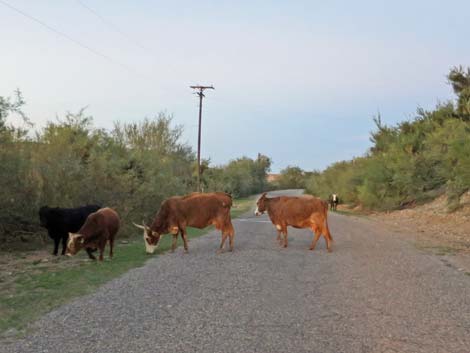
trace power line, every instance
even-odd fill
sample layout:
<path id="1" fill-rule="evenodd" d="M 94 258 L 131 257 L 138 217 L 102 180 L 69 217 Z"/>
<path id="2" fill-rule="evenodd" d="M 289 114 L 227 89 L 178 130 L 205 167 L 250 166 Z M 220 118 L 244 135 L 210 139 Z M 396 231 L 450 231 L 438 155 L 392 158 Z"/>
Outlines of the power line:
<path id="1" fill-rule="evenodd" d="M 116 32 L 138 47 L 146 51 L 148 51 L 148 49 L 143 46 L 128 35 L 117 26 L 107 20 L 101 15 L 93 9 L 81 1 L 80 0 L 76 0 L 77 3 L 97 17 L 102 22 Z"/>
<path id="2" fill-rule="evenodd" d="M 90 47 L 78 41 L 66 34 L 50 26 L 44 22 L 11 5 L 3 0 L 0 0 L 0 3 L 14 11 L 31 20 L 39 24 L 47 29 L 64 38 L 72 42 L 76 45 L 91 52 L 97 56 L 99 56 L 135 74 L 137 73 L 129 67 L 115 60 L 109 56 L 101 53 Z"/>

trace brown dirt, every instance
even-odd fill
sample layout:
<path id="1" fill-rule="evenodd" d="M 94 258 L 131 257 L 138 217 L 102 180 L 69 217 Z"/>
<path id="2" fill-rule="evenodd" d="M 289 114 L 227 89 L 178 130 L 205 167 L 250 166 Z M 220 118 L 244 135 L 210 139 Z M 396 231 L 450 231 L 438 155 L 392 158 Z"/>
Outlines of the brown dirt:
<path id="1" fill-rule="evenodd" d="M 408 236 L 414 241 L 417 248 L 427 251 L 440 256 L 442 261 L 448 265 L 455 267 L 470 274 L 470 192 L 468 192 L 461 197 L 460 202 L 461 206 L 457 211 L 449 212 L 448 207 L 447 197 L 443 195 L 428 203 L 419 206 L 413 205 L 406 209 L 388 212 L 367 212 L 360 206 L 352 208 L 348 205 L 339 205 L 337 210 L 356 215 L 362 215 L 381 223 L 388 227 Z"/>
<path id="2" fill-rule="evenodd" d="M 441 252 L 461 252 L 470 254 L 470 193 L 466 193 L 461 200 L 462 207 L 457 211 L 450 213 L 447 210 L 447 199 L 445 195 L 439 197 L 433 201 L 426 204 L 408 209 L 384 213 L 372 213 L 370 217 L 412 233 L 417 234 L 418 246 L 431 248 L 435 247 Z"/>
<path id="3" fill-rule="evenodd" d="M 30 275 L 44 272 L 45 271 L 52 270 L 57 271 L 57 269 L 66 268 L 79 265 L 82 261 L 89 261 L 78 258 L 71 258 L 64 256 L 55 256 L 51 255 L 51 247 L 50 246 L 32 251 L 0 251 L 0 266 L 2 270 L 0 272 L 0 295 L 7 295 L 14 290 L 15 282 L 21 275 L 26 274 Z"/>

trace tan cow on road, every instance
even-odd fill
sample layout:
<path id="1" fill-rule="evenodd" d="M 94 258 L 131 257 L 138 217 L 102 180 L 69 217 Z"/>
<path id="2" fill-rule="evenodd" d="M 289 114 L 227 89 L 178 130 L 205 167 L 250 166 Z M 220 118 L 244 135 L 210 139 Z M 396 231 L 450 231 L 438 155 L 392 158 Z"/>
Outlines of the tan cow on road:
<path id="1" fill-rule="evenodd" d="M 234 230 L 231 220 L 230 211 L 232 204 L 232 198 L 229 194 L 218 192 L 212 193 L 192 193 L 185 196 L 174 196 L 162 202 L 160 209 L 155 218 L 150 226 L 133 224 L 137 227 L 144 230 L 144 241 L 147 253 L 152 253 L 156 250 L 163 235 L 171 233 L 173 235 L 172 252 L 176 247 L 178 234 L 180 233 L 183 240 L 185 252 L 188 252 L 188 245 L 186 227 L 192 227 L 201 229 L 213 225 L 222 232 L 222 238 L 220 249 L 222 251 L 226 240 L 229 236 L 230 251 L 232 251 L 234 246 Z"/>
<path id="2" fill-rule="evenodd" d="M 287 226 L 291 226 L 295 228 L 310 228 L 313 232 L 315 236 L 309 249 L 313 251 L 321 234 L 325 237 L 328 251 L 331 252 L 332 237 L 329 230 L 327 219 L 328 206 L 326 202 L 310 195 L 294 196 L 284 196 L 268 198 L 264 192 L 257 202 L 257 208 L 255 212 L 257 216 L 267 212 L 271 221 L 275 226 L 278 232 L 278 239 L 284 247 L 288 246 Z M 283 242 L 281 239 L 281 233 L 284 237 Z"/>

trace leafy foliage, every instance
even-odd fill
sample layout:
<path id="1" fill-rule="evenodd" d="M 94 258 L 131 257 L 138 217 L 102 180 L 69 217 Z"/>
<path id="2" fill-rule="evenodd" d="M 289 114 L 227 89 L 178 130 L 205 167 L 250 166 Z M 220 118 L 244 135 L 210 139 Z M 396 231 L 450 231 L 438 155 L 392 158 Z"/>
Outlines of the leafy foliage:
<path id="1" fill-rule="evenodd" d="M 207 169 L 203 175 L 203 181 L 208 191 L 223 191 L 231 193 L 234 197 L 241 197 L 264 191 L 268 186 L 266 179 L 267 173 L 270 170 L 271 162 L 270 158 L 259 153 L 255 160 L 245 157 L 230 161 L 226 166 L 221 166 Z"/>
<path id="2" fill-rule="evenodd" d="M 371 133 L 371 141 L 373 145 L 365 156 L 333 164 L 322 172 L 313 173 L 306 183 L 307 190 L 324 198 L 334 192 L 339 194 L 342 200 L 349 203 L 375 209 L 390 209 L 399 208 L 411 203 L 432 197 L 443 191 L 447 191 L 452 208 L 458 205 L 459 197 L 470 188 L 470 112 L 469 108 L 470 86 L 470 69 L 465 70 L 461 67 L 451 69 L 448 78 L 457 96 L 456 102 L 439 103 L 433 111 L 418 109 L 414 120 L 401 122 L 395 126 L 387 126 L 383 124 L 380 115 L 375 118 L 376 130 Z"/>
<path id="3" fill-rule="evenodd" d="M 280 174 L 277 180 L 273 184 L 276 189 L 301 189 L 305 187 L 306 173 L 300 167 L 294 166 L 289 166 L 282 170 L 281 170 Z"/>
<path id="4" fill-rule="evenodd" d="M 195 154 L 189 146 L 181 142 L 183 127 L 172 125 L 172 117 L 161 113 L 154 118 L 134 123 L 116 123 L 111 131 L 94 128 L 92 117 L 86 115 L 83 109 L 76 113 L 68 113 L 64 118 L 48 122 L 45 127 L 35 133 L 21 109 L 25 105 L 19 91 L 13 99 L 0 97 L 0 177 L 5 187 L 0 188 L 0 236 L 11 236 L 29 230 L 34 231 L 38 228 L 37 212 L 40 206 L 47 205 L 51 206 L 70 207 L 94 203 L 115 208 L 124 220 L 123 224 L 129 226 L 130 221 L 139 222 L 150 219 L 159 208 L 162 200 L 173 195 L 181 195 L 196 190 L 196 163 Z M 244 157 L 231 162 L 225 166 L 210 167 L 209 161 L 203 161 L 203 180 L 206 191 L 228 191 L 239 197 L 263 190 L 266 186 L 266 173 L 271 163 L 268 157 L 260 155 L 254 160 Z M 7 119 L 13 116 L 19 117 L 25 123 L 19 128 L 7 123 Z"/>

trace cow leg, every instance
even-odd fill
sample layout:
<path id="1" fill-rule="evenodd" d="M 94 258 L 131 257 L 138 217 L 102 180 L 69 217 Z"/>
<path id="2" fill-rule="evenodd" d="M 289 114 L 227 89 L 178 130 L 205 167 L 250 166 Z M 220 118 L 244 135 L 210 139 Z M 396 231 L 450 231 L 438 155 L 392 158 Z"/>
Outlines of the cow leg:
<path id="1" fill-rule="evenodd" d="M 309 249 L 312 250 L 314 250 L 316 246 L 316 244 L 319 239 L 321 234 L 320 233 L 318 230 L 312 229 L 314 236 L 314 238 Z"/>
<path id="2" fill-rule="evenodd" d="M 177 240 L 178 234 L 174 235 L 173 236 L 171 250 L 172 254 L 175 250 L 177 245 Z"/>
<path id="3" fill-rule="evenodd" d="M 286 248 L 288 247 L 288 236 L 287 227 L 283 227 L 282 233 L 284 234 L 284 242 L 283 247 Z"/>
<path id="4" fill-rule="evenodd" d="M 93 254 L 94 251 L 96 251 L 96 249 L 86 248 L 86 251 L 90 259 L 95 260 L 96 260 L 96 258 Z"/>
<path id="5" fill-rule="evenodd" d="M 229 241 L 230 247 L 230 251 L 231 253 L 234 249 L 234 234 L 229 234 Z"/>
<path id="6" fill-rule="evenodd" d="M 275 225 L 277 232 L 277 236 L 276 240 L 278 241 L 280 246 L 283 246 L 284 241 L 283 240 L 283 227 L 280 225 Z"/>
<path id="7" fill-rule="evenodd" d="M 188 243 L 187 239 L 186 230 L 184 227 L 182 230 L 181 228 L 181 236 L 183 240 L 184 248 L 185 253 L 188 253 Z"/>
<path id="8" fill-rule="evenodd" d="M 332 252 L 331 245 L 331 239 L 329 237 L 325 236 L 325 240 L 327 248 L 328 253 L 329 252 Z"/>
<path id="9" fill-rule="evenodd" d="M 104 245 L 100 245 L 99 250 L 99 261 L 103 261 L 104 257 L 103 258 L 104 248 L 105 248 Z"/>
<path id="10" fill-rule="evenodd" d="M 110 238 L 109 241 L 110 248 L 109 255 L 110 259 L 114 258 L 113 257 L 113 252 L 114 238 Z"/>
<path id="11" fill-rule="evenodd" d="M 233 226 L 229 220 L 229 223 L 224 226 L 224 230 L 225 228 L 227 233 L 229 237 L 230 252 L 231 250 L 231 253 L 234 249 L 234 236 L 235 234 Z"/>
<path id="12" fill-rule="evenodd" d="M 68 234 L 66 236 L 62 237 L 62 253 L 60 254 L 65 255 L 67 246 Z"/>
<path id="13" fill-rule="evenodd" d="M 58 250 L 60 241 L 60 237 L 56 237 L 55 239 L 54 237 L 54 246 L 53 255 L 56 256 L 58 255 Z"/>
<path id="14" fill-rule="evenodd" d="M 326 241 L 327 250 L 328 252 L 332 252 L 331 245 L 332 240 L 330 234 L 329 236 L 329 232 L 324 232 L 323 235 L 324 233 L 325 243 Z"/>
<path id="15" fill-rule="evenodd" d="M 222 238 L 219 250 L 219 252 L 223 252 L 224 250 L 225 243 L 228 236 L 228 234 L 224 232 L 222 232 Z"/>

